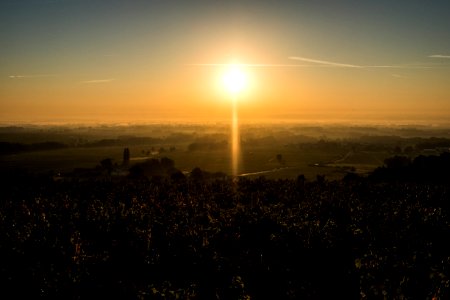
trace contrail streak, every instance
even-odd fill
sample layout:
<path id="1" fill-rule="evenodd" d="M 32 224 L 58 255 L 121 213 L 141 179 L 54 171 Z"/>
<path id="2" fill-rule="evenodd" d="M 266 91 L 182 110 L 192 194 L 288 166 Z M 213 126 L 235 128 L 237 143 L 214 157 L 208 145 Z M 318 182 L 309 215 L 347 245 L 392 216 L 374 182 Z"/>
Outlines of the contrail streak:
<path id="1" fill-rule="evenodd" d="M 58 75 L 55 74 L 35 74 L 31 75 L 12 75 L 8 76 L 9 78 L 14 79 L 34 78 L 50 77 L 54 77 Z"/>
<path id="2" fill-rule="evenodd" d="M 402 69 L 427 69 L 432 68 L 431 66 L 421 65 L 359 65 L 343 63 L 327 61 L 302 57 L 295 56 L 291 56 L 289 59 L 302 61 L 307 62 L 309 62 L 317 64 L 316 66 L 321 66 L 351 68 L 367 69 L 374 68 L 381 68 Z M 437 57 L 446 57 L 444 56 L 434 56 Z"/>
<path id="3" fill-rule="evenodd" d="M 443 55 L 437 54 L 435 55 L 431 55 L 427 57 L 432 58 L 444 58 L 449 59 L 450 57 L 450 55 Z"/>
<path id="4" fill-rule="evenodd" d="M 233 65 L 235 65 L 247 67 L 314 67 L 314 65 L 294 64 L 245 64 L 237 63 Z M 186 66 L 207 66 L 205 67 L 212 66 L 228 66 L 234 63 L 194 63 L 190 64 L 186 64 Z"/>
<path id="5" fill-rule="evenodd" d="M 358 65 L 348 64 L 333 62 L 322 60 L 313 59 L 301 57 L 293 56 L 291 57 L 289 57 L 289 59 L 296 60 L 320 64 L 330 66 L 338 67 L 357 68 L 363 68 L 363 67 Z"/>

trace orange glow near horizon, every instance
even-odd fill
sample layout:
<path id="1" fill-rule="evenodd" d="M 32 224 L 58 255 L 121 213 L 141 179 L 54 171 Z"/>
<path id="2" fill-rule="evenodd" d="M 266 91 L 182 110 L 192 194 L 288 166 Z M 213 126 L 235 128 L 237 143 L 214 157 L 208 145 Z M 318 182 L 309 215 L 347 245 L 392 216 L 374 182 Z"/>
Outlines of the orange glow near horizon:
<path id="1" fill-rule="evenodd" d="M 187 67 L 180 64 L 156 75 L 141 73 L 139 77 L 112 77 L 110 81 L 92 80 L 86 81 L 82 78 L 47 77 L 37 78 L 0 78 L 0 94 L 1 98 L 0 121 L 27 123 L 53 121 L 74 123 L 87 121 L 110 122 L 148 122 L 165 120 L 224 122 L 230 121 L 230 99 L 237 95 L 240 123 L 258 120 L 277 121 L 326 121 L 341 120 L 351 122 L 389 121 L 424 120 L 448 122 L 450 89 L 442 87 L 448 86 L 448 77 L 435 75 L 428 69 L 414 69 L 409 77 L 393 77 L 386 69 L 374 70 L 314 67 L 304 68 L 249 67 L 240 65 L 235 77 L 230 76 L 226 85 L 227 66 L 209 67 Z M 102 76 L 91 76 L 94 80 Z"/>

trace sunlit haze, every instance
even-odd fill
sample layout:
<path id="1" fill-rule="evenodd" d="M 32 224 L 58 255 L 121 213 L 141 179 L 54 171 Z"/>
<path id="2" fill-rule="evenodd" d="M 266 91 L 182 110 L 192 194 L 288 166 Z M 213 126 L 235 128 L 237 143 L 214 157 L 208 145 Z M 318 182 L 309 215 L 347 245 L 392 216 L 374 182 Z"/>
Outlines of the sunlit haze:
<path id="1" fill-rule="evenodd" d="M 230 64 L 225 71 L 223 77 L 223 82 L 226 89 L 234 96 L 244 89 L 247 83 L 247 77 L 243 70 L 242 69 L 238 64 Z"/>
<path id="2" fill-rule="evenodd" d="M 450 114 L 450 1 L 444 1 L 303 1 L 154 1 L 46 0 L 6 0 L 0 2 L 0 123 L 55 123 L 162 122 L 166 121 L 211 122 L 227 121 L 230 117 L 230 94 L 239 95 L 239 118 L 241 122 L 263 121 L 324 122 L 426 123 L 435 124 L 447 122 Z M 240 64 L 227 65 L 237 58 Z"/>

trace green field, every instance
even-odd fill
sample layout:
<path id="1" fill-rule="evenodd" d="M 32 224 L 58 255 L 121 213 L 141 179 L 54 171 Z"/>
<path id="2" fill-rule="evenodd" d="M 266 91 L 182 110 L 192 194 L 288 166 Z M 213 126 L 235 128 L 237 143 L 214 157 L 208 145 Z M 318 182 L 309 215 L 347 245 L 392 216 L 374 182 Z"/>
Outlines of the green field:
<path id="1" fill-rule="evenodd" d="M 148 125 L 76 127 L 59 126 L 0 127 L 0 141 L 4 148 L 0 148 L 0 166 L 4 172 L 13 169 L 19 168 L 34 172 L 70 172 L 77 168 L 95 168 L 103 159 L 110 158 L 118 165 L 122 165 L 123 149 L 129 147 L 131 155 L 131 164 L 141 162 L 146 159 L 167 157 L 175 161 L 175 167 L 186 173 L 197 167 L 209 172 L 220 172 L 231 174 L 231 152 L 228 140 L 230 135 L 228 125 L 206 124 L 155 124 Z M 385 159 L 394 155 L 405 155 L 412 157 L 422 154 L 424 150 L 448 149 L 450 145 L 450 133 L 444 128 L 365 127 L 351 126 L 317 126 L 277 124 L 242 125 L 241 132 L 242 147 L 239 168 L 239 174 L 251 177 L 262 176 L 269 178 L 295 178 L 301 174 L 312 180 L 318 175 L 324 175 L 330 180 L 342 178 L 350 171 L 365 175 L 383 164 Z M 62 146 L 56 150 L 40 150 L 38 143 L 56 142 Z M 32 147 L 20 150 L 7 150 L 15 144 Z"/>
<path id="2" fill-rule="evenodd" d="M 329 179 L 340 179 L 352 168 L 359 173 L 366 173 L 382 164 L 384 158 L 388 157 L 390 153 L 376 152 L 372 153 L 360 151 L 347 156 L 347 152 L 339 149 L 333 152 L 314 149 L 295 149 L 287 147 L 274 145 L 275 146 L 266 146 L 244 147 L 241 154 L 239 173 L 250 177 L 263 176 L 270 178 L 294 178 L 303 173 L 308 179 L 312 179 L 319 175 L 325 175 Z M 20 168 L 35 172 L 69 172 L 76 168 L 92 168 L 99 164 L 102 159 L 109 158 L 121 165 L 124 146 L 115 146 L 113 147 L 79 147 L 37 152 L 31 152 L 1 156 L 0 161 L 3 167 L 8 169 L 15 168 Z M 187 151 L 187 145 L 177 145 L 176 150 L 146 156 L 146 151 L 156 145 L 142 145 L 130 147 L 131 157 L 131 164 L 147 159 L 167 157 L 175 161 L 175 166 L 182 171 L 188 172 L 197 167 L 209 172 L 218 172 L 231 173 L 231 151 L 228 149 Z M 277 160 L 278 153 L 283 157 L 281 162 Z M 157 145 L 157 147 L 169 147 L 166 145 Z"/>

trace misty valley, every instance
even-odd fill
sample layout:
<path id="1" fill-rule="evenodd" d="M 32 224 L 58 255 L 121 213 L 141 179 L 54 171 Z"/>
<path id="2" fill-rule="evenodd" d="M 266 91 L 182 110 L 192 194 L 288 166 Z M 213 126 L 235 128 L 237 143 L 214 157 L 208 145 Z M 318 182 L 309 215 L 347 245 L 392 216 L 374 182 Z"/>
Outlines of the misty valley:
<path id="1" fill-rule="evenodd" d="M 168 158 L 174 161 L 178 169 L 186 175 L 196 167 L 208 172 L 231 175 L 231 155 L 229 139 L 229 127 L 225 124 L 220 125 L 174 124 L 169 125 L 155 124 L 156 125 L 100 126 L 48 126 L 4 127 L 0 128 L 0 160 L 4 169 L 24 169 L 30 172 L 64 174 L 99 167 L 101 161 L 107 159 L 111 160 L 112 166 L 111 175 L 124 175 L 132 165 L 146 160 Z M 324 175 L 328 180 L 341 179 L 348 173 L 367 175 L 376 168 L 382 166 L 387 158 L 394 156 L 403 156 L 413 159 L 418 156 L 438 155 L 449 151 L 450 143 L 450 131 L 445 128 L 399 126 L 393 127 L 335 126 L 329 125 L 321 126 L 286 124 L 250 124 L 242 126 L 240 140 L 241 148 L 239 176 L 257 177 L 263 175 L 268 178 L 295 178 L 302 173 L 308 179 L 314 179 L 318 175 Z M 123 150 L 129 148 L 129 163 L 123 167 Z"/>
<path id="2" fill-rule="evenodd" d="M 450 131 L 444 128 L 412 127 L 315 126 L 292 124 L 242 125 L 240 167 L 238 176 L 232 177 L 228 125 L 154 124 L 118 126 L 29 126 L 0 128 L 1 190 L 0 225 L 0 278 L 5 284 L 3 293 L 20 297 L 65 298 L 198 299 L 315 299 L 319 298 L 368 299 L 390 296 L 401 299 L 443 299 L 449 296 L 450 249 L 445 239 L 450 233 L 450 152 Z"/>

